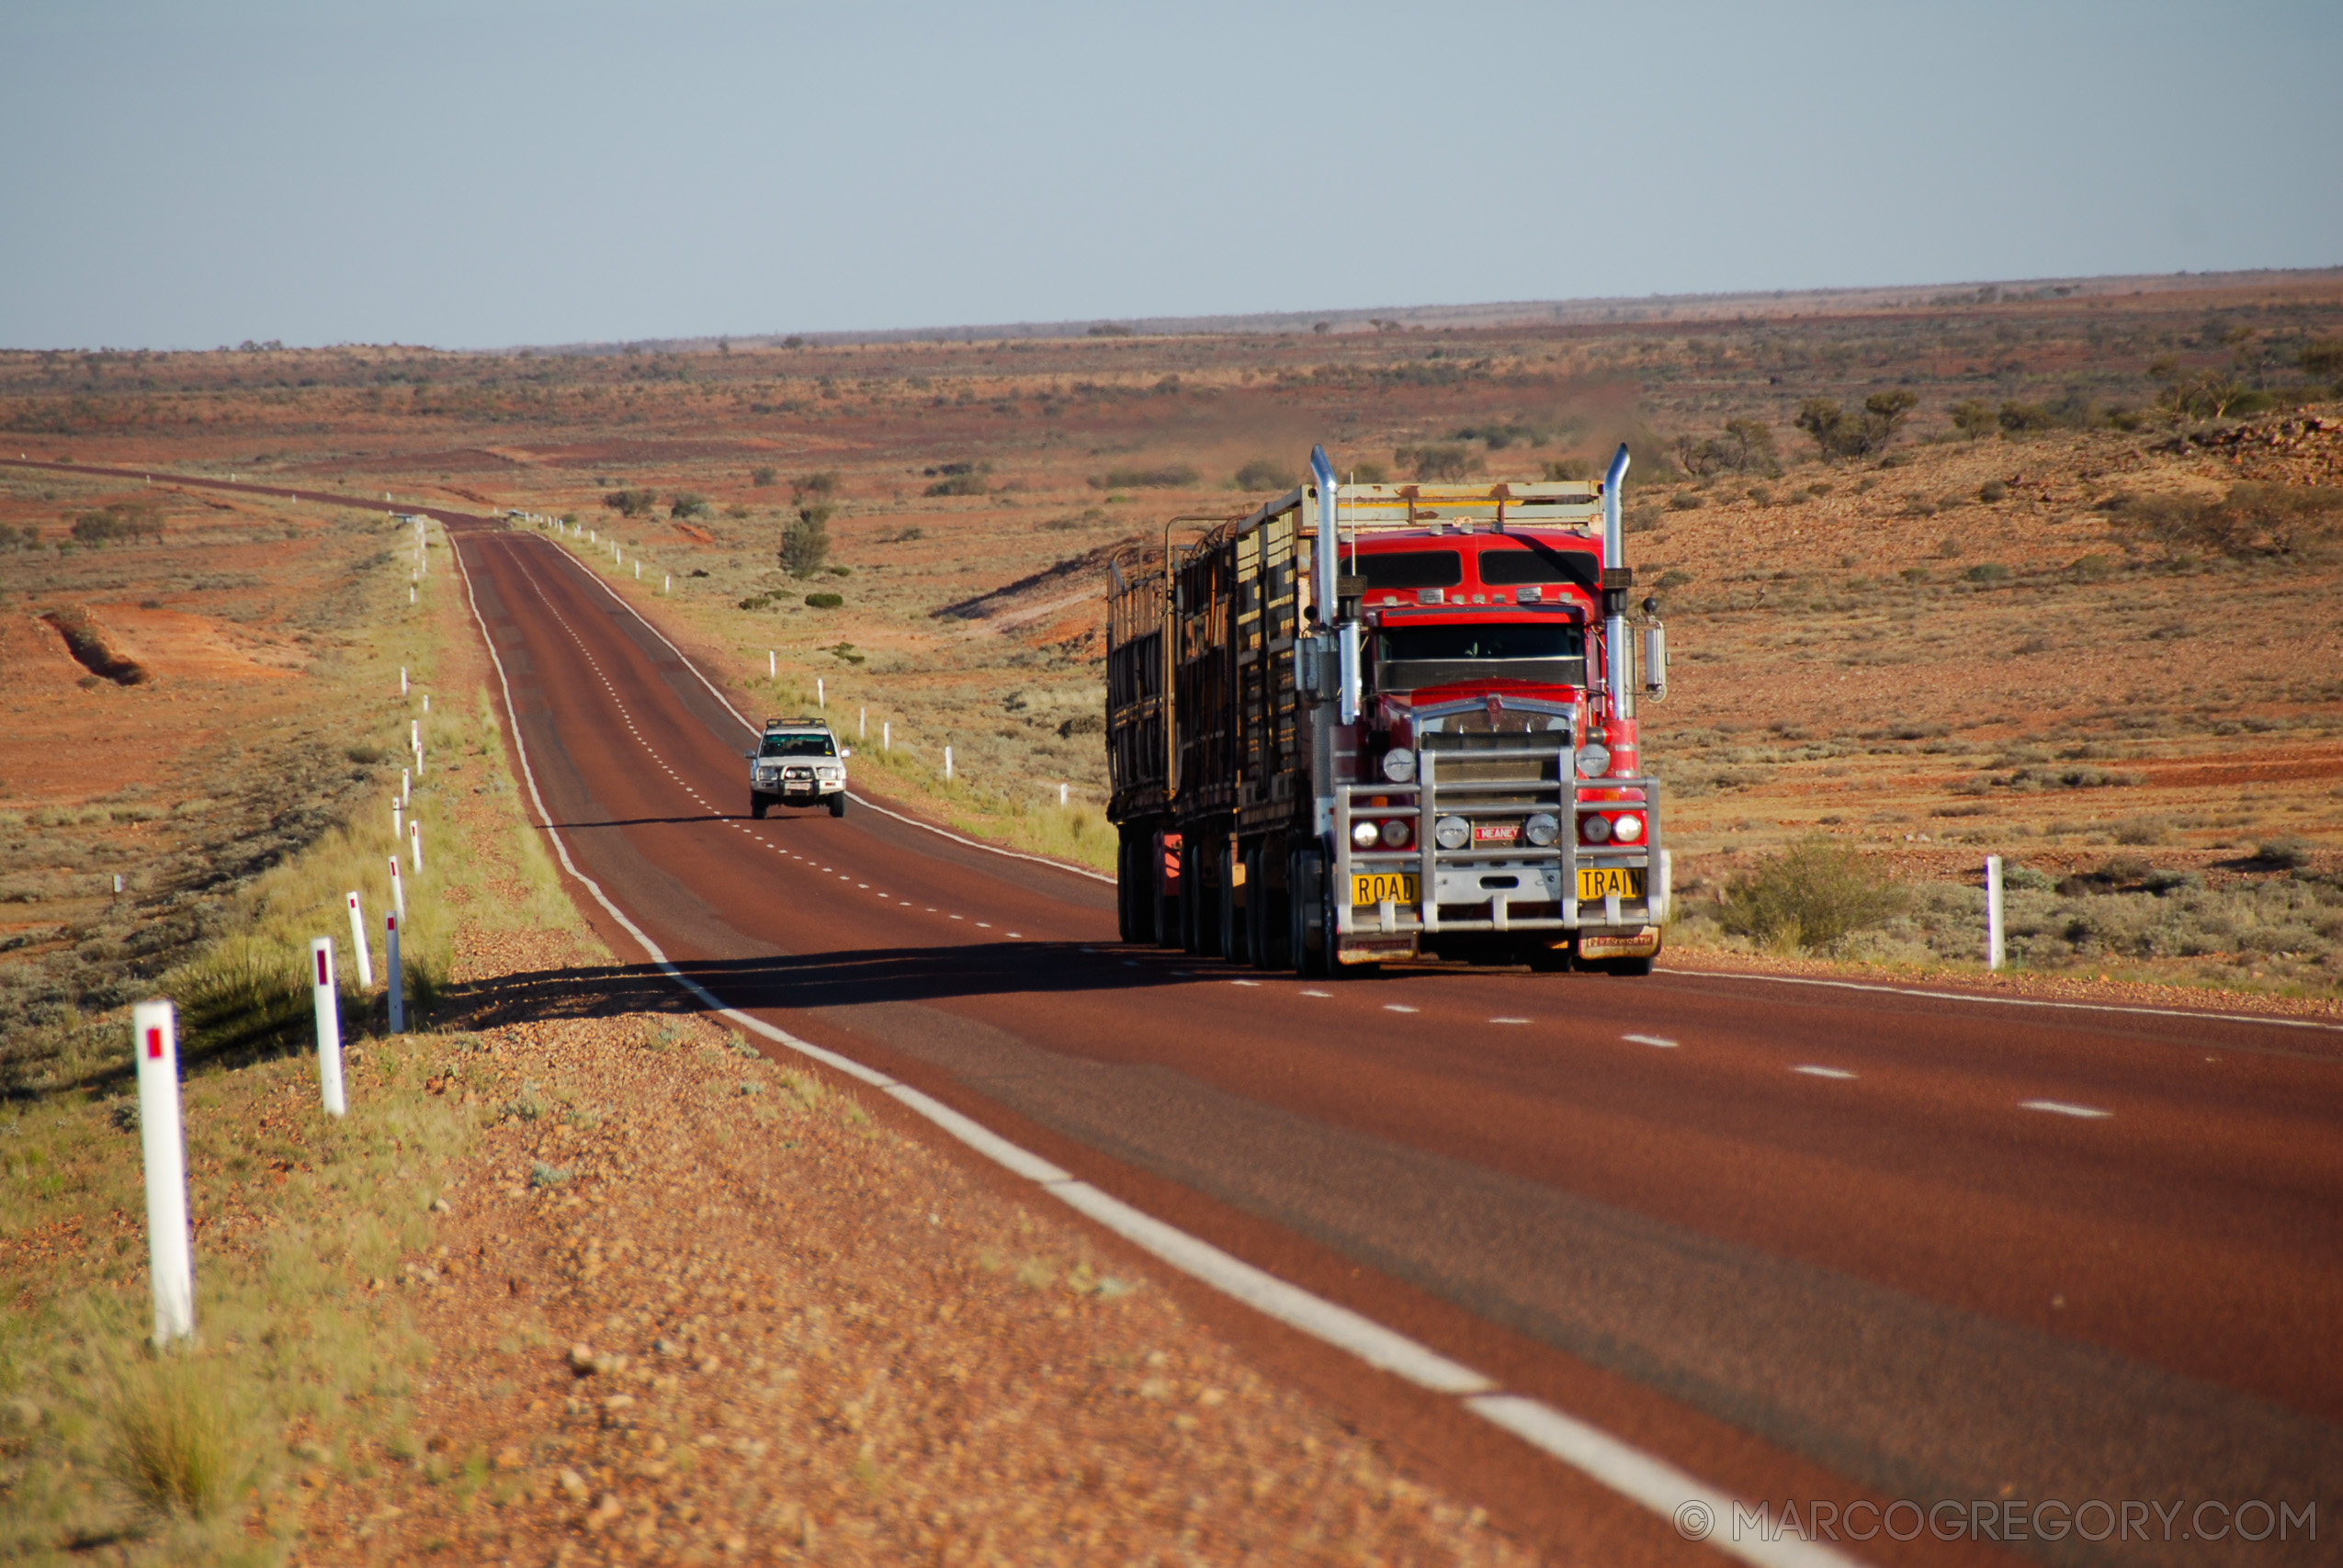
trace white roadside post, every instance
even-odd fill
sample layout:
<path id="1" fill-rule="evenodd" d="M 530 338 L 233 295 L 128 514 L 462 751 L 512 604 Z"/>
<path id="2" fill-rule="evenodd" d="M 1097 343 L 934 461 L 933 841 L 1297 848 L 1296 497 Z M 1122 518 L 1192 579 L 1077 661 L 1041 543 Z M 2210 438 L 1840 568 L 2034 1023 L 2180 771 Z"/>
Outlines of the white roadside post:
<path id="1" fill-rule="evenodd" d="M 946 782 L 951 781 L 954 774 L 952 748 L 947 744 L 943 750 L 943 776 Z"/>
<path id="2" fill-rule="evenodd" d="M 400 671 L 400 683 L 401 694 L 402 698 L 409 694 L 409 680 L 407 668 L 402 666 Z"/>
<path id="3" fill-rule="evenodd" d="M 867 741 L 867 708 L 858 708 L 857 741 Z"/>
<path id="4" fill-rule="evenodd" d="M 672 573 L 662 574 L 662 594 L 672 593 Z"/>
<path id="5" fill-rule="evenodd" d="M 768 650 L 768 679 L 777 679 L 777 656 L 774 650 Z"/>
<path id="6" fill-rule="evenodd" d="M 1987 963 L 1989 971 L 1998 971 L 2003 967 L 2005 956 L 2004 933 L 2003 863 L 2000 855 L 1991 855 L 1986 859 L 1986 879 L 1987 934 Z"/>
<path id="7" fill-rule="evenodd" d="M 413 769 L 402 768 L 402 790 L 400 799 L 402 807 L 411 797 Z"/>
<path id="8" fill-rule="evenodd" d="M 891 721 L 882 721 L 882 751 L 891 753 Z"/>
<path id="9" fill-rule="evenodd" d="M 400 801 L 395 799 L 392 803 L 393 827 L 393 840 L 394 847 L 404 840 L 403 808 Z"/>
<path id="10" fill-rule="evenodd" d="M 413 819 L 407 824 L 412 852 L 412 864 L 413 873 L 419 876 L 424 873 L 424 859 L 419 819 Z"/>
<path id="11" fill-rule="evenodd" d="M 390 1033 L 396 1034 L 404 1032 L 403 976 L 400 950 L 400 912 L 392 912 L 386 917 L 387 1002 Z"/>
<path id="12" fill-rule="evenodd" d="M 360 893 L 357 890 L 349 890 L 346 899 L 357 973 L 362 987 L 370 989 L 373 984 L 370 953 L 364 924 Z"/>
<path id="13" fill-rule="evenodd" d="M 826 710 L 826 689 L 824 680 L 821 677 L 817 677 L 817 708 Z"/>
<path id="14" fill-rule="evenodd" d="M 1061 781 L 1058 786 L 1058 806 L 1062 810 L 1069 806 L 1070 789 L 1070 784 Z"/>
<path id="15" fill-rule="evenodd" d="M 430 695 L 426 693 L 422 695 L 422 712 L 426 715 L 430 712 Z"/>
<path id="16" fill-rule="evenodd" d="M 338 1019 L 338 999 L 335 987 L 331 938 L 318 937 L 310 943 L 321 1089 L 323 1107 L 329 1114 L 338 1117 L 345 1114 Z"/>
<path id="17" fill-rule="evenodd" d="M 150 1245 L 150 1267 L 154 1312 L 154 1343 L 159 1348 L 194 1333 L 193 1291 L 174 1010 L 168 1000 L 136 1003 L 133 1010 L 133 1032 Z"/>
<path id="18" fill-rule="evenodd" d="M 399 858 L 395 852 L 389 857 L 389 863 L 393 901 L 393 913 L 402 917 L 405 912 L 402 879 L 401 875 Z"/>

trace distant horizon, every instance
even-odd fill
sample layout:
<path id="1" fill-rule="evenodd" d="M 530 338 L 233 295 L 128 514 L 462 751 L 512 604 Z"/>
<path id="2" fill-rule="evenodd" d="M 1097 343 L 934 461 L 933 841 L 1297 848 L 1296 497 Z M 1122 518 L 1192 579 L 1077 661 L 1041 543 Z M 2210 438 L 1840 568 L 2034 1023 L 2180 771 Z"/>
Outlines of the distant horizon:
<path id="1" fill-rule="evenodd" d="M 570 342 L 470 345 L 360 340 L 305 344 L 251 340 L 200 348 L 141 345 L 0 345 L 0 355 L 100 354 L 164 355 L 394 349 L 466 356 L 586 356 L 627 351 L 712 352 L 723 345 L 746 349 L 780 347 L 792 339 L 810 347 L 893 343 L 982 342 L 1130 335 L 1151 336 L 1307 333 L 1323 322 L 1330 335 L 1378 335 L 1377 321 L 1406 330 L 1466 330 L 1511 326 L 1659 323 L 1736 319 L 1749 312 L 1730 308 L 1758 301 L 1816 301 L 1873 309 L 1948 308 L 1965 303 L 2024 303 L 2025 292 L 2081 294 L 2135 293 L 2180 291 L 2189 287 L 2277 278 L 2310 281 L 2330 276 L 2343 283 L 2343 262 L 2326 265 L 1931 281 L 1535 299 L 1472 301 L 1175 315 L 1139 315 L 795 331 L 787 328 L 648 338 L 593 338 Z M 1948 292 L 1998 292 L 1997 301 L 1965 301 L 1942 297 Z M 1695 306 L 1724 307 L 1714 312 L 1686 313 Z"/>
<path id="2" fill-rule="evenodd" d="M 2212 18 L 2187 0 L 1973 0 L 1959 8 L 1665 0 L 1629 9 L 1577 0 L 1484 0 L 1435 12 L 1395 0 L 1201 0 L 1179 8 L 956 5 L 820 6 L 809 0 L 414 0 L 394 11 L 271 0 L 24 0 L 0 12 L 1 208 L 11 228 L 0 344 L 141 345 L 164 352 L 252 342 L 530 345 L 950 330 L 868 323 L 1002 323 L 1387 313 L 1389 300 L 1580 301 L 1860 288 L 1879 278 L 2032 279 L 2302 269 L 2343 260 L 2341 8 L 2327 0 L 2266 0 Z"/>

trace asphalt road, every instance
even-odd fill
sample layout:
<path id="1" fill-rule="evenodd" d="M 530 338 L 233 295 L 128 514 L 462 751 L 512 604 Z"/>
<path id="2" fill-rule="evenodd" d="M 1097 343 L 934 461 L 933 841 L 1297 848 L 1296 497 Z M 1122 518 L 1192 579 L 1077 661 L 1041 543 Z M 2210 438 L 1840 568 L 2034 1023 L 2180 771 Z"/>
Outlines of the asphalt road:
<path id="1" fill-rule="evenodd" d="M 1116 942 L 1110 887 L 1077 874 L 966 847 L 868 809 L 747 818 L 742 728 L 673 651 L 549 540 L 440 514 L 461 551 L 546 807 L 581 867 L 681 966 L 727 1002 L 914 1084 L 1116 1196 L 1752 1501 L 1815 1506 L 1958 1504 L 1839 1549 L 1866 1562 L 2281 1562 L 2335 1561 L 2343 1472 L 2343 1031 L 2186 1014 L 2014 1005 L 1991 999 L 1666 971 L 1647 979 L 1429 971 L 1316 983 Z M 1455 1407 L 1188 1285 L 1194 1310 L 1563 1562 L 1714 1563 L 1713 1550 Z M 2009 1539 L 2030 1506 L 2085 1507 L 2061 1540 Z M 605 976 L 613 993 L 675 994 L 645 964 Z M 2318 1517 L 2250 1542 L 2271 1521 L 2250 1499 Z"/>

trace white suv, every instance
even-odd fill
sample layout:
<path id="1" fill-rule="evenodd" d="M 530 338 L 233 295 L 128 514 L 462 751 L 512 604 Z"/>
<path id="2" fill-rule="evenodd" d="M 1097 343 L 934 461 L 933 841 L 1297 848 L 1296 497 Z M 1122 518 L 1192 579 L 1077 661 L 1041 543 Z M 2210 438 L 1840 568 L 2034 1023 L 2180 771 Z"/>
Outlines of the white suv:
<path id="1" fill-rule="evenodd" d="M 843 817 L 847 801 L 845 760 L 852 752 L 842 747 L 827 723 L 819 719 L 768 720 L 764 728 L 759 750 L 743 754 L 751 761 L 751 812 L 756 818 L 764 818 L 774 803 L 799 806 L 826 804 L 832 817 Z"/>

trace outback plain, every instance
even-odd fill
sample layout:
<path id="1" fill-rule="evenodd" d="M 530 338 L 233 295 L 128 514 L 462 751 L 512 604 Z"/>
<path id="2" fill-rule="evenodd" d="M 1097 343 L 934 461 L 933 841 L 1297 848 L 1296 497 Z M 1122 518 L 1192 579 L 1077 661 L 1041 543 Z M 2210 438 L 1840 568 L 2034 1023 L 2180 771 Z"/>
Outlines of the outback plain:
<path id="1" fill-rule="evenodd" d="M 2343 274 L 2275 274 L 1315 318 L 451 354 L 412 348 L 1 355 L 0 738 L 0 1479 L 13 1551 L 59 1560 L 390 1560 L 434 1550 L 519 1560 L 1087 1560 L 1194 1551 L 1233 1561 L 1513 1561 L 1556 1552 L 1346 1427 L 1339 1397 L 1265 1379 L 1140 1266 L 1007 1202 L 852 1099 L 759 1061 L 615 963 L 531 836 L 441 532 L 421 549 L 390 511 L 448 508 L 553 534 L 755 707 L 823 711 L 855 747 L 856 788 L 967 833 L 1109 869 L 1101 684 L 1106 569 L 1287 489 L 1313 441 L 1358 479 L 1585 477 L 1626 440 L 1628 557 L 1670 629 L 1670 693 L 1643 710 L 1646 760 L 1663 781 L 1680 897 L 1666 962 L 1889 974 L 2303 1013 L 2343 1014 Z M 197 1138 L 199 1227 L 232 1303 L 207 1351 L 246 1371 L 232 1408 L 101 1348 L 144 1310 L 122 1075 L 109 1065 L 129 1002 L 162 989 L 183 1001 L 197 1088 L 223 1129 Z M 426 728 L 435 761 L 406 803 L 435 845 L 410 958 L 429 1031 L 393 1049 L 375 994 L 350 994 L 354 1097 L 382 1108 L 370 1131 L 323 1127 L 300 1093 L 308 995 L 277 974 L 311 930 L 339 933 L 345 886 L 380 910 L 410 725 Z M 995 1454 L 934 1437 L 1013 1386 L 1025 1416 Z M 2009 864 L 2010 968 L 1984 975 L 1983 857 Z M 776 1450 L 724 1414 L 730 1377 L 803 1434 Z M 174 484 L 175 474 L 347 496 L 339 506 Z M 655 1198 L 716 1170 L 695 1213 Z M 989 1361 L 972 1346 L 1013 1337 L 1023 1361 Z"/>

